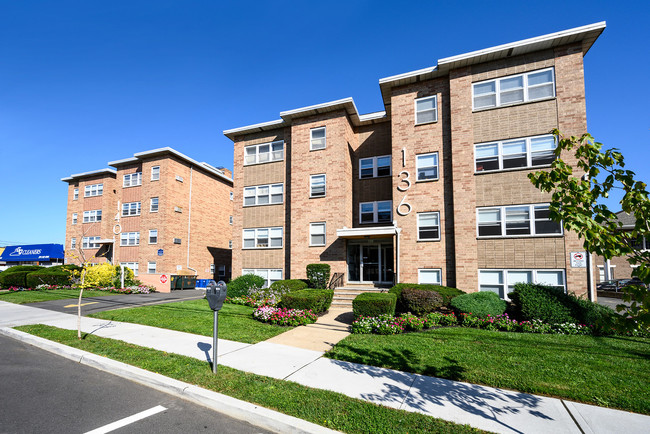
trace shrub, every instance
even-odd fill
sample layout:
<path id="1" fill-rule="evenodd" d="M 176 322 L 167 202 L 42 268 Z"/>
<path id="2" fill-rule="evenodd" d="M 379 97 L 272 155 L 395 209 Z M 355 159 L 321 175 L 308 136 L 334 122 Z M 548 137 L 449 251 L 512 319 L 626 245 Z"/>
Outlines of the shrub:
<path id="1" fill-rule="evenodd" d="M 89 266 L 86 271 L 82 288 L 111 287 L 121 287 L 121 265 L 112 265 L 108 263 L 104 263 L 102 264 Z M 131 286 L 137 283 L 134 277 L 133 271 L 129 268 L 125 266 L 124 269 L 124 280 L 125 286 Z"/>
<path id="2" fill-rule="evenodd" d="M 33 271 L 19 271 L 11 272 L 7 270 L 0 274 L 0 287 L 4 288 L 8 288 L 13 286 L 18 287 L 27 287 L 26 276 Z"/>
<path id="3" fill-rule="evenodd" d="M 291 292 L 284 295 L 278 305 L 278 306 L 282 308 L 304 310 L 310 310 L 316 314 L 320 314 L 328 310 L 332 302 L 334 291 L 321 289 L 306 289 L 298 291 Z"/>
<path id="4" fill-rule="evenodd" d="M 424 317 L 425 323 L 425 328 L 429 328 L 439 326 L 446 326 L 457 325 L 458 321 L 457 317 L 453 313 L 447 314 L 436 312 L 432 312 Z"/>
<path id="5" fill-rule="evenodd" d="M 397 317 L 397 322 L 402 326 L 403 330 L 408 331 L 420 331 L 424 329 L 426 323 L 425 319 L 409 313 L 403 314 L 398 318 Z"/>
<path id="6" fill-rule="evenodd" d="M 285 309 L 268 306 L 260 306 L 253 313 L 253 317 L 260 321 L 283 326 L 297 326 L 310 324 L 316 322 L 317 316 L 312 312 L 308 310 Z"/>
<path id="7" fill-rule="evenodd" d="M 353 311 L 355 317 L 374 317 L 386 314 L 394 316 L 397 296 L 395 294 L 387 293 L 362 293 L 353 300 Z"/>
<path id="8" fill-rule="evenodd" d="M 308 264 L 306 268 L 307 277 L 309 281 L 309 287 L 313 288 L 322 289 L 326 289 L 330 279 L 330 265 L 324 263 Z"/>
<path id="9" fill-rule="evenodd" d="M 282 280 L 271 283 L 270 289 L 278 291 L 284 293 L 297 291 L 302 290 L 307 288 L 309 286 L 303 280 L 293 279 L 286 280 Z"/>
<path id="10" fill-rule="evenodd" d="M 448 307 L 451 299 L 459 295 L 465 294 L 464 292 L 455 288 L 438 285 L 426 284 L 400 283 L 392 287 L 388 292 L 395 294 L 397 298 L 396 310 L 399 312 L 409 312 L 404 307 L 401 295 L 404 288 L 407 288 L 437 292 L 442 298 L 442 306 Z"/>
<path id="11" fill-rule="evenodd" d="M 488 292 L 477 292 L 460 295 L 452 299 L 451 304 L 452 308 L 458 313 L 472 314 L 477 317 L 482 318 L 486 317 L 489 315 L 494 317 L 503 314 L 506 308 L 506 302 L 500 299 L 496 293 Z"/>
<path id="12" fill-rule="evenodd" d="M 388 314 L 384 314 L 374 317 L 361 317 L 352 322 L 351 329 L 351 333 L 356 334 L 369 334 L 371 333 L 384 335 L 399 334 L 404 330 L 400 321 L 392 315 Z"/>
<path id="13" fill-rule="evenodd" d="M 401 303 L 403 308 L 408 312 L 410 312 L 418 316 L 421 316 L 434 311 L 442 305 L 442 298 L 436 291 L 416 289 L 407 287 L 402 290 L 401 297 Z"/>
<path id="14" fill-rule="evenodd" d="M 230 281 L 227 285 L 227 295 L 230 297 L 242 297 L 247 296 L 260 290 L 266 283 L 265 279 L 259 276 L 252 274 L 245 274 Z"/>
<path id="15" fill-rule="evenodd" d="M 46 267 L 34 265 L 21 265 L 17 266 L 13 266 L 8 268 L 3 272 L 7 273 L 5 272 L 14 273 L 12 272 L 35 271 L 45 269 Z"/>
<path id="16" fill-rule="evenodd" d="M 31 288 L 35 288 L 39 285 L 44 285 L 42 284 L 51 285 L 66 286 L 70 285 L 71 278 L 71 274 L 67 272 L 63 271 L 55 272 L 37 272 L 30 272 L 26 277 L 26 286 Z"/>

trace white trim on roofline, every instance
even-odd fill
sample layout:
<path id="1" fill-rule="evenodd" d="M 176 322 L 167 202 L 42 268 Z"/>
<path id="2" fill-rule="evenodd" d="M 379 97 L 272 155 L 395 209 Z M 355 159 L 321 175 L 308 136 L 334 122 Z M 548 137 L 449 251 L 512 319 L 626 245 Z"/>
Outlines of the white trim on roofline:
<path id="1" fill-rule="evenodd" d="M 116 175 L 116 170 L 108 168 L 103 168 L 105 169 L 100 169 L 98 170 L 85 172 L 77 174 L 73 174 L 68 177 L 62 178 L 61 177 L 61 181 L 66 182 L 72 181 L 76 178 L 86 177 L 100 174 L 105 173 L 109 173 L 115 175 Z"/>
<path id="2" fill-rule="evenodd" d="M 223 134 L 227 136 L 229 135 L 233 135 L 240 132 L 246 132 L 253 129 L 262 129 L 268 127 L 277 126 L 285 122 L 283 119 L 276 120 L 255 124 L 236 128 L 225 130 L 224 129 Z"/>
<path id="3" fill-rule="evenodd" d="M 319 104 L 300 108 L 286 111 L 280 112 L 280 116 L 284 118 L 286 116 L 292 116 L 304 112 L 313 110 L 317 110 L 326 108 L 330 108 L 334 106 L 348 104 L 346 103 L 351 103 L 354 109 L 354 113 L 358 113 L 358 111 L 352 97 L 349 97 L 337 100 Z"/>

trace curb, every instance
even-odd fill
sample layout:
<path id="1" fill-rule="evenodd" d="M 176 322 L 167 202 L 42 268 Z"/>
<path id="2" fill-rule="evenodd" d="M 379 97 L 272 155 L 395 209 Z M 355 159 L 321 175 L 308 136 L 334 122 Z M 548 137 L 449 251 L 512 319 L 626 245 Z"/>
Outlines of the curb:
<path id="1" fill-rule="evenodd" d="M 0 334 L 42 349 L 74 361 L 135 382 L 154 389 L 200 405 L 233 418 L 244 420 L 257 427 L 280 433 L 338 433 L 338 432 L 307 421 L 228 396 L 158 374 L 101 356 L 61 344 L 42 338 L 6 327 L 0 327 Z"/>

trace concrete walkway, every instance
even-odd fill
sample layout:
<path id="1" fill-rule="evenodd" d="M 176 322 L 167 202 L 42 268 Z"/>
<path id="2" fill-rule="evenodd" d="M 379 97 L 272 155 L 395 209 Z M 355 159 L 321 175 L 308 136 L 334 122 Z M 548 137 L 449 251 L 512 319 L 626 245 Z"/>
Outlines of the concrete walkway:
<path id="1" fill-rule="evenodd" d="M 623 432 L 627 434 L 649 432 L 650 416 L 582 404 L 569 401 L 442 379 L 324 358 L 324 352 L 267 342 L 252 345 L 219 339 L 219 363 L 244 371 L 295 382 L 310 387 L 330 390 L 388 407 L 421 413 L 459 423 L 468 424 L 485 430 L 502 433 L 606 433 Z M 211 338 L 151 327 L 89 318 L 82 318 L 83 332 L 120 340 L 142 346 L 180 354 L 208 361 L 211 353 Z M 76 316 L 48 311 L 27 306 L 0 302 L 0 327 L 10 327 L 22 324 L 41 323 L 67 329 L 76 329 Z"/>
<path id="2" fill-rule="evenodd" d="M 352 321 L 352 310 L 345 308 L 330 308 L 329 312 L 318 319 L 316 323 L 301 327 L 296 327 L 291 330 L 267 340 L 266 342 L 276 344 L 286 345 L 294 347 L 323 352 L 327 352 L 340 341 L 349 335 L 349 326 Z"/>

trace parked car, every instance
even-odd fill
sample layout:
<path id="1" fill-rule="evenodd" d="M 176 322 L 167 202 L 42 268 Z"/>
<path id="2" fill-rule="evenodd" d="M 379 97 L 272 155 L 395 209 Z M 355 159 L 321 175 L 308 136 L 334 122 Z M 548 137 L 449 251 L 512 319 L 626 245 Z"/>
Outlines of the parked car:
<path id="1" fill-rule="evenodd" d="M 602 291 L 606 291 L 619 292 L 623 288 L 629 286 L 635 285 L 640 286 L 645 288 L 646 286 L 641 280 L 635 277 L 631 279 L 618 279 L 605 281 L 597 283 L 597 290 Z"/>

